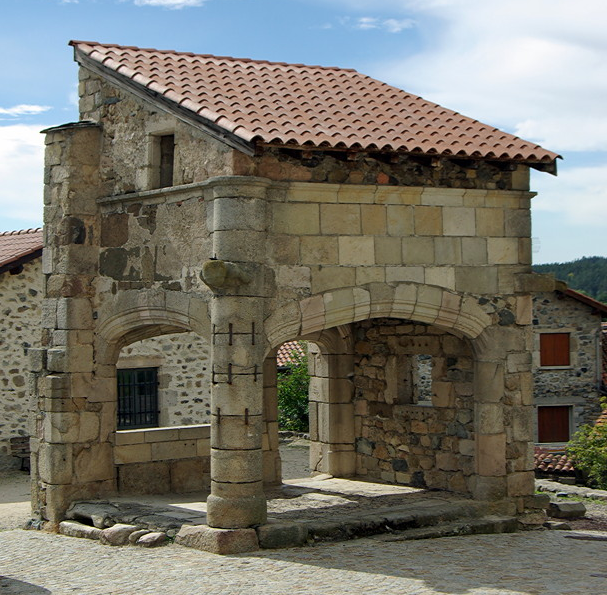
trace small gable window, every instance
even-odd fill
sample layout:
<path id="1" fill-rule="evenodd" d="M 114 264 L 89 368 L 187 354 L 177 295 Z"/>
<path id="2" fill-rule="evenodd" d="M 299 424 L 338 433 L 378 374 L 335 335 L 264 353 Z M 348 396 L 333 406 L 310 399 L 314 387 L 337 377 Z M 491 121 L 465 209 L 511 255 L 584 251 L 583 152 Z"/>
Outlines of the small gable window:
<path id="1" fill-rule="evenodd" d="M 570 366 L 570 333 L 542 333 L 540 336 L 540 366 L 545 367 L 565 367 Z"/>
<path id="2" fill-rule="evenodd" d="M 173 186 L 174 182 L 173 179 L 175 148 L 175 138 L 173 134 L 169 135 L 163 135 L 159 137 L 159 155 L 160 159 L 159 168 L 159 187 L 162 188 Z"/>

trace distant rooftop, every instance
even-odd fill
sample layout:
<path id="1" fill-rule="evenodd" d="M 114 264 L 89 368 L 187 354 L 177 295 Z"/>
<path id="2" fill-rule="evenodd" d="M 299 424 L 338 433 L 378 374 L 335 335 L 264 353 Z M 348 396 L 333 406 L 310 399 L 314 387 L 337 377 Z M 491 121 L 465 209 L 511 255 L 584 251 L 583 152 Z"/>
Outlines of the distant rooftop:
<path id="1" fill-rule="evenodd" d="M 38 256 L 41 256 L 43 244 L 43 235 L 42 228 L 30 229 L 15 231 L 0 232 L 0 273 L 10 270 Z"/>

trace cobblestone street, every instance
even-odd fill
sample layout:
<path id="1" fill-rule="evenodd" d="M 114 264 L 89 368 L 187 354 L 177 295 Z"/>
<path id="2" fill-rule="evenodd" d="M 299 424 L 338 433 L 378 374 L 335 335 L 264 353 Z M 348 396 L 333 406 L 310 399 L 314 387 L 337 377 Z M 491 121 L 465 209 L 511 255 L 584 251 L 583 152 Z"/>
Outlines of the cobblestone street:
<path id="1" fill-rule="evenodd" d="M 234 594 L 306 594 L 323 595 L 352 593 L 395 595 L 409 594 L 532 595 L 600 595 L 607 592 L 607 541 L 571 539 L 572 533 L 557 531 L 459 537 L 411 542 L 386 542 L 371 538 L 304 548 L 228 556 L 219 556 L 174 545 L 150 550 L 131 547 L 114 548 L 91 541 L 31 531 L 13 530 L 0 533 L 0 594 L 5 595 L 124 595 L 161 593 L 165 595 Z M 581 537 L 593 534 L 576 532 Z"/>

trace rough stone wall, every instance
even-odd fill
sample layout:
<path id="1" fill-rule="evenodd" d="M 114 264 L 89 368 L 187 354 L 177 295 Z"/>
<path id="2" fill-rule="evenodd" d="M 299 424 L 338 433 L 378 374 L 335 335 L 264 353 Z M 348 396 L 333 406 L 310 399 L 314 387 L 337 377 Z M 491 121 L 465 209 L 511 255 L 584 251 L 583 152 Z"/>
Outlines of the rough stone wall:
<path id="1" fill-rule="evenodd" d="M 117 366 L 119 368 L 158 367 L 159 426 L 181 426 L 210 423 L 210 392 L 211 376 L 209 360 L 209 347 L 207 341 L 193 333 L 178 333 L 139 341 L 123 348 Z"/>
<path id="2" fill-rule="evenodd" d="M 2 316 L 2 323 L 0 333 L 0 469 L 20 466 L 20 460 L 9 455 L 9 437 L 29 434 L 28 415 L 30 408 L 30 390 L 28 384 L 28 349 L 39 345 L 40 340 L 42 276 L 40 257 L 24 265 L 22 272 L 14 276 L 7 272 L 0 275 L 0 305 Z"/>
<path id="3" fill-rule="evenodd" d="M 508 171 L 488 163 L 459 162 L 442 158 L 413 157 L 404 155 L 394 156 L 389 160 L 379 155 L 363 152 L 349 155 L 347 160 L 337 152 L 333 154 L 310 151 L 305 152 L 271 147 L 265 147 L 262 154 L 251 157 L 237 152 L 234 156 L 234 174 L 258 176 L 277 181 L 294 181 L 323 183 L 415 186 L 472 189 L 501 190 L 524 189 L 528 186 L 527 172 L 525 167 L 518 171 Z"/>
<path id="4" fill-rule="evenodd" d="M 100 173 L 107 195 L 116 195 L 155 188 L 154 168 L 156 164 L 154 140 L 159 134 L 175 134 L 174 186 L 204 181 L 214 175 L 228 175 L 232 173 L 233 150 L 174 117 L 152 107 L 132 94 L 121 90 L 85 68 L 80 68 L 79 74 L 80 110 L 80 119 L 103 123 L 103 135 L 101 151 L 104 156 L 101 163 Z"/>
<path id="5" fill-rule="evenodd" d="M 474 435 L 473 358 L 468 342 L 431 326 L 388 318 L 355 323 L 355 367 L 354 371 L 357 474 L 386 481 L 463 492 L 471 491 L 466 482 L 474 471 Z M 416 372 L 418 355 L 432 356 L 431 402 L 419 400 L 419 384 Z"/>
<path id="6" fill-rule="evenodd" d="M 600 315 L 592 312 L 590 307 L 570 297 L 556 291 L 539 293 L 533 297 L 533 314 L 534 340 L 533 357 L 535 405 L 563 405 L 572 407 L 573 421 L 572 433 L 581 425 L 592 423 L 601 412 L 600 401 L 600 360 L 601 322 Z M 542 368 L 540 364 L 540 334 L 547 331 L 570 332 L 570 349 L 571 365 L 565 369 Z"/>

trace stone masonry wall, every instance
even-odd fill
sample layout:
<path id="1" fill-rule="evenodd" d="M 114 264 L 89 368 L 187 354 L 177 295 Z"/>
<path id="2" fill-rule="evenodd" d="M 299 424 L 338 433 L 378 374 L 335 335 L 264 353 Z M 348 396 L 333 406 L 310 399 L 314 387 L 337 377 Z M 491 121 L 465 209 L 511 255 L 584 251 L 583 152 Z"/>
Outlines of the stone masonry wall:
<path id="1" fill-rule="evenodd" d="M 8 439 L 13 436 L 28 436 L 28 414 L 30 407 L 30 393 L 28 385 L 28 349 L 39 345 L 40 340 L 42 279 L 41 259 L 36 259 L 24 265 L 22 272 L 14 276 L 7 272 L 0 275 L 0 305 L 2 316 L 2 327 L 0 337 L 0 469 L 18 467 L 20 463 L 18 458 L 10 457 Z"/>
<path id="2" fill-rule="evenodd" d="M 469 342 L 430 326 L 394 319 L 377 319 L 355 323 L 355 421 L 357 464 L 357 474 L 386 481 L 463 492 L 471 491 L 465 480 L 474 472 L 474 437 L 473 360 Z M 418 355 L 432 356 L 431 402 L 420 400 L 419 379 L 417 373 Z"/>
<path id="3" fill-rule="evenodd" d="M 104 128 L 101 151 L 104 156 L 99 171 L 108 196 L 155 188 L 154 168 L 158 165 L 155 145 L 158 135 L 175 134 L 174 186 L 200 182 L 214 175 L 228 175 L 232 173 L 233 150 L 174 117 L 154 108 L 131 94 L 121 90 L 84 68 L 79 69 L 80 82 L 79 86 L 81 119 L 96 122 L 103 121 Z"/>
<path id="4" fill-rule="evenodd" d="M 590 307 L 570 297 L 556 291 L 540 293 L 533 297 L 534 346 L 533 350 L 534 388 L 535 403 L 540 406 L 549 405 L 572 406 L 573 422 L 572 432 L 577 430 L 580 425 L 592 423 L 601 412 L 600 400 L 600 356 L 601 326 L 600 315 L 592 312 Z M 570 332 L 570 350 L 571 366 L 563 369 L 545 368 L 540 367 L 540 333 L 549 331 Z"/>
<path id="5" fill-rule="evenodd" d="M 122 349 L 117 368 L 154 367 L 158 368 L 158 391 L 160 416 L 159 426 L 183 426 L 209 423 L 210 415 L 210 371 L 208 342 L 194 333 L 178 333 L 151 338 L 134 343 Z"/>

